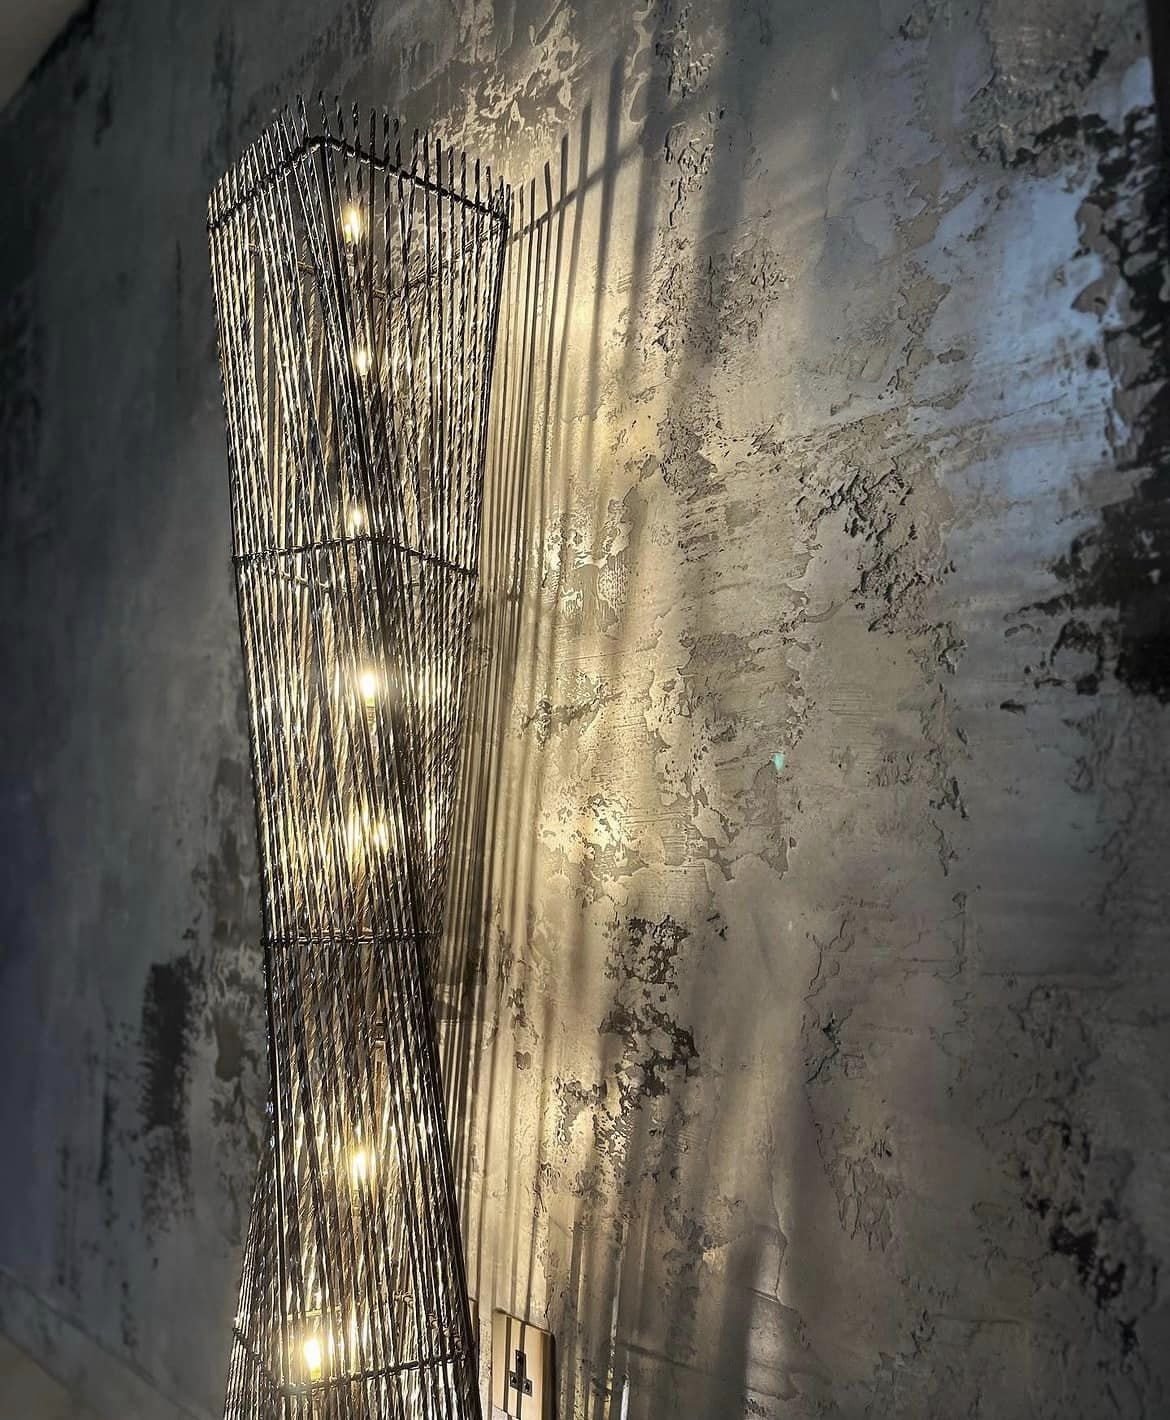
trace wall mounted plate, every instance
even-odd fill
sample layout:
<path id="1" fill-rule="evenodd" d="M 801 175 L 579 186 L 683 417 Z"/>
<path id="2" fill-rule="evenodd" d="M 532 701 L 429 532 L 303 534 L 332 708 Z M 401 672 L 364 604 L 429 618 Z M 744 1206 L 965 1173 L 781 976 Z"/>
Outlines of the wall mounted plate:
<path id="1" fill-rule="evenodd" d="M 513 1420 L 553 1420 L 553 1339 L 551 1334 L 501 1311 L 494 1311 L 492 1319 L 491 1403 L 494 1409 L 501 1410 Z"/>

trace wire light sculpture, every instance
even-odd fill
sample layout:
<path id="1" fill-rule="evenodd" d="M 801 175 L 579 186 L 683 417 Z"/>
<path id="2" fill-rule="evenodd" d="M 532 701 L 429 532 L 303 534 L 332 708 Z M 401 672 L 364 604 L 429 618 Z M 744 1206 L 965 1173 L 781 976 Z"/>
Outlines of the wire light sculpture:
<path id="1" fill-rule="evenodd" d="M 228 436 L 235 573 L 246 684 L 262 881 L 272 1120 L 253 1201 L 228 1381 L 226 1420 L 463 1420 L 480 1415 L 476 1364 L 427 968 L 441 919 L 478 556 L 486 427 L 511 195 L 476 163 L 431 139 L 404 140 L 388 116 L 308 119 L 303 102 L 280 116 L 213 189 L 208 220 Z"/>

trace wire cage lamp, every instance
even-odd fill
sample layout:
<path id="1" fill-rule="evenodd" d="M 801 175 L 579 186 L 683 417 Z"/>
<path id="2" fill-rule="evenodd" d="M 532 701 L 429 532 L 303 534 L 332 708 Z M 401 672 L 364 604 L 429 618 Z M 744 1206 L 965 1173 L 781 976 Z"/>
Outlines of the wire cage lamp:
<path id="1" fill-rule="evenodd" d="M 487 418 L 510 204 L 508 189 L 464 155 L 416 133 L 407 140 L 388 116 L 308 115 L 303 102 L 282 114 L 213 188 L 208 221 L 228 438 L 234 562 L 246 685 L 262 886 L 272 1123 L 254 1194 L 229 1371 L 225 1420 L 463 1420 L 480 1415 L 476 1361 L 442 1093 L 428 965 L 441 921 L 478 558 Z"/>

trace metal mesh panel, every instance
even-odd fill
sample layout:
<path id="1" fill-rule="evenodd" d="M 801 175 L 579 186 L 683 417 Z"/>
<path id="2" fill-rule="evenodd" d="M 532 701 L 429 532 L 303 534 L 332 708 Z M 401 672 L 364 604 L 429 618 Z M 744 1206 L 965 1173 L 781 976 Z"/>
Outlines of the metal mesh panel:
<path id="1" fill-rule="evenodd" d="M 234 549 L 262 875 L 273 1124 L 254 1196 L 228 1385 L 227 1420 L 478 1417 L 476 1368 L 427 974 L 430 948 L 440 925 L 478 555 L 487 414 L 510 194 L 476 163 L 416 134 L 406 148 L 388 118 L 310 123 L 302 106 L 281 116 L 213 190 L 209 226 L 228 432 Z"/>

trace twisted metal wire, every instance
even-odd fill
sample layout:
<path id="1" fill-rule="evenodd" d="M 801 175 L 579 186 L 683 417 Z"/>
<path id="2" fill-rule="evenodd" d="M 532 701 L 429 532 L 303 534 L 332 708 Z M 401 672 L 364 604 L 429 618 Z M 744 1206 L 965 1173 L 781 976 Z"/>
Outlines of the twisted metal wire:
<path id="1" fill-rule="evenodd" d="M 407 144 L 389 117 L 309 119 L 303 103 L 283 113 L 213 189 L 208 220 L 228 433 L 234 554 L 262 877 L 272 1125 L 254 1195 L 228 1381 L 225 1420 L 463 1420 L 480 1415 L 476 1366 L 428 980 L 429 951 L 440 927 L 478 558 L 486 425 L 511 195 L 489 170 L 416 133 Z"/>

